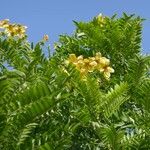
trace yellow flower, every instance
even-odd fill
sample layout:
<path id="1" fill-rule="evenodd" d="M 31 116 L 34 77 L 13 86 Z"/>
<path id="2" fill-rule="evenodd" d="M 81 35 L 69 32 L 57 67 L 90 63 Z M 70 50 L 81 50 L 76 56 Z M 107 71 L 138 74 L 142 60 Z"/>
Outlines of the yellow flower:
<path id="1" fill-rule="evenodd" d="M 92 61 L 88 64 L 93 67 L 97 66 L 97 62 L 96 61 Z"/>
<path id="2" fill-rule="evenodd" d="M 84 64 L 84 61 L 82 60 L 78 60 L 77 64 L 81 66 L 85 65 Z"/>
<path id="3" fill-rule="evenodd" d="M 83 56 L 81 55 L 77 57 L 77 60 L 83 60 Z"/>
<path id="4" fill-rule="evenodd" d="M 10 36 L 18 36 L 19 38 L 23 38 L 25 36 L 26 28 L 28 27 L 24 26 L 23 26 L 19 24 L 10 24 L 8 19 L 7 19 L 0 21 L 0 28 L 4 29 L 4 31 L 5 35 Z"/>
<path id="5" fill-rule="evenodd" d="M 81 55 L 77 57 L 76 56 L 75 54 L 70 54 L 68 60 L 67 59 L 67 64 L 70 63 L 74 64 L 76 67 L 76 69 L 80 71 L 81 75 L 81 76 L 85 76 L 88 72 L 93 72 L 95 70 L 100 70 L 98 71 L 103 72 L 105 78 L 108 79 L 110 78 L 111 73 L 115 72 L 114 71 L 114 69 L 109 66 L 110 62 L 110 60 L 105 57 L 103 57 L 102 58 L 101 53 L 97 52 L 99 53 L 96 53 L 95 57 L 91 57 L 83 59 L 83 56 Z"/>
<path id="6" fill-rule="evenodd" d="M 25 26 L 19 25 L 17 25 L 13 28 L 15 28 L 15 31 L 16 35 L 20 37 L 21 38 L 22 38 L 26 35 L 25 34 L 27 27 Z"/>
<path id="7" fill-rule="evenodd" d="M 105 67 L 109 65 L 110 62 L 109 59 L 105 58 L 106 57 L 101 57 L 100 59 L 96 61 L 97 63 L 96 69 L 100 71 L 101 72 L 103 72 Z"/>
<path id="8" fill-rule="evenodd" d="M 69 59 L 68 59 L 70 63 L 77 63 L 77 58 L 75 54 L 70 54 L 69 57 Z"/>
<path id="9" fill-rule="evenodd" d="M 9 19 L 3 19 L 5 20 L 1 20 L 0 23 L 0 28 L 6 28 L 9 24 Z"/>
<path id="10" fill-rule="evenodd" d="M 114 69 L 108 66 L 105 68 L 104 69 L 104 76 L 107 80 L 108 79 L 110 78 L 110 74 L 113 73 L 114 73 Z"/>
<path id="11" fill-rule="evenodd" d="M 108 72 L 104 72 L 104 75 L 105 79 L 109 80 L 110 76 L 110 73 Z"/>
<path id="12" fill-rule="evenodd" d="M 106 66 L 110 64 L 110 60 L 104 57 L 101 57 L 99 61 L 100 61 L 101 65 Z"/>
<path id="13" fill-rule="evenodd" d="M 6 32 L 8 36 L 18 36 L 19 38 L 23 38 L 25 36 L 26 28 L 28 27 L 16 24 L 10 24 L 6 27 L 5 32 Z"/>
<path id="14" fill-rule="evenodd" d="M 68 62 L 74 64 L 79 71 L 84 64 L 83 60 L 83 56 L 82 55 L 77 57 L 76 56 L 75 54 L 70 54 L 69 57 Z"/>
<path id="15" fill-rule="evenodd" d="M 19 34 L 25 34 L 27 27 L 26 26 L 18 25 L 16 27 L 16 33 Z"/>
<path id="16" fill-rule="evenodd" d="M 84 69 L 89 70 L 91 70 L 91 66 L 88 64 L 90 63 L 89 59 L 86 58 L 83 60 L 84 64 Z"/>
<path id="17" fill-rule="evenodd" d="M 96 60 L 95 57 L 89 57 L 90 62 L 91 61 L 95 61 Z"/>
<path id="18" fill-rule="evenodd" d="M 100 52 L 96 53 L 95 59 L 98 60 L 102 57 Z"/>
<path id="19" fill-rule="evenodd" d="M 85 60 L 85 62 L 83 68 L 87 70 L 87 72 L 93 72 L 95 68 L 93 67 L 95 67 L 94 64 L 93 64 L 88 60 L 89 61 Z M 90 65 L 90 63 L 91 63 L 91 64 Z"/>
<path id="20" fill-rule="evenodd" d="M 101 13 L 97 16 L 97 20 L 100 26 L 103 27 L 103 26 L 105 22 L 105 18 Z"/>
<path id="21" fill-rule="evenodd" d="M 48 41 L 49 40 L 49 36 L 48 35 L 44 35 L 43 39 L 44 41 Z"/>
<path id="22" fill-rule="evenodd" d="M 15 25 L 14 24 L 10 24 L 6 27 L 5 32 L 6 32 L 8 36 L 14 36 L 16 34 Z"/>
<path id="23" fill-rule="evenodd" d="M 108 66 L 108 67 L 105 68 L 104 72 L 113 73 L 114 73 L 114 69 Z"/>
<path id="24" fill-rule="evenodd" d="M 89 63 L 89 59 L 87 58 L 85 58 L 84 61 L 85 63 Z"/>

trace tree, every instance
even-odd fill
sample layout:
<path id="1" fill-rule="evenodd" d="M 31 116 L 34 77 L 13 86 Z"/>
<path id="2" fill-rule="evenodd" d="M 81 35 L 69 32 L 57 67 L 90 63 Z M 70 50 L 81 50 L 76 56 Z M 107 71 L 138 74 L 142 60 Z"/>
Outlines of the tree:
<path id="1" fill-rule="evenodd" d="M 150 103 L 149 105 L 150 97 L 150 77 L 149 79 L 150 56 L 141 54 L 141 29 L 143 20 L 139 17 L 124 15 L 117 19 L 115 15 L 110 18 L 99 15 L 89 22 L 74 22 L 76 26 L 76 30 L 71 36 L 65 35 L 60 36 L 59 42 L 55 43 L 55 51 L 53 55 L 45 56 L 42 49 L 48 39 L 47 35 L 46 37 L 35 45 L 27 41 L 27 35 L 25 35 L 25 26 L 18 24 L 12 24 L 7 20 L 0 21 L 1 32 L 0 41 L 0 144 L 0 149 L 7 150 L 11 149 L 14 150 L 35 150 L 72 149 L 70 150 L 83 149 L 95 150 L 98 149 L 108 149 L 113 150 L 126 149 L 133 150 L 150 149 Z"/>

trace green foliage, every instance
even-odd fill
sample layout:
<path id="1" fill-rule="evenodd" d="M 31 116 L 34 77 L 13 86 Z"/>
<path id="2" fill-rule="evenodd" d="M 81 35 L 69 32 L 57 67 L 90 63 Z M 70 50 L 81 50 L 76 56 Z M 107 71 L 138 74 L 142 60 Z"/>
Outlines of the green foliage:
<path id="1" fill-rule="evenodd" d="M 2 35 L 0 37 L 0 149 L 5 150 L 78 150 L 95 150 L 99 149 L 106 150 L 142 150 L 146 150 L 150 149 L 150 81 L 150 56 L 141 55 L 141 38 L 142 18 L 124 14 L 121 18 L 116 18 L 115 14 L 112 18 L 106 17 L 101 24 L 96 17 L 90 22 L 74 22 L 76 26 L 76 30 L 72 36 L 64 35 L 60 36 L 59 42 L 55 43 L 55 51 L 53 55 L 46 57 L 43 51 L 45 43 L 41 41 L 35 44 L 27 42 L 27 38 L 21 39 L 16 39 L 11 37 L 7 38 Z M 91 72 L 86 76 L 81 76 L 80 72 L 72 65 L 66 65 L 65 61 L 70 54 L 81 55 L 85 58 L 94 56 L 98 51 L 105 57 L 109 58 L 111 65 L 116 72 L 112 75 L 109 80 L 104 79 L 100 72 Z"/>
<path id="2" fill-rule="evenodd" d="M 105 108 L 104 111 L 104 115 L 107 117 L 113 116 L 111 115 L 117 110 L 118 110 L 122 103 L 123 103 L 129 99 L 130 98 L 127 94 L 127 92 L 128 84 L 126 83 L 122 83 L 119 85 L 116 84 L 114 88 L 115 89 L 111 89 L 106 96 L 106 101 L 105 99 L 106 106 L 103 108 Z"/>

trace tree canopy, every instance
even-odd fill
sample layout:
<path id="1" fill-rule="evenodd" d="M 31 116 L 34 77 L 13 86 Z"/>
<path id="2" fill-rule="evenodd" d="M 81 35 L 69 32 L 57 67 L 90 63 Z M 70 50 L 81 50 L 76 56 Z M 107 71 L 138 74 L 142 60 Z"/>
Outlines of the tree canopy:
<path id="1" fill-rule="evenodd" d="M 72 35 L 60 35 L 59 41 L 54 44 L 55 53 L 51 54 L 48 46 L 46 54 L 43 50 L 49 37 L 45 35 L 42 40 L 35 44 L 29 42 L 26 33 L 26 27 L 20 24 L 10 23 L 8 19 L 0 21 L 0 149 L 5 150 L 146 150 L 150 149 L 150 60 L 150 56 L 142 54 L 141 49 L 142 19 L 133 15 L 128 15 L 124 13 L 119 19 L 116 15 L 109 17 L 100 15 L 95 17 L 90 22 L 78 22 L 74 21 L 76 28 Z"/>

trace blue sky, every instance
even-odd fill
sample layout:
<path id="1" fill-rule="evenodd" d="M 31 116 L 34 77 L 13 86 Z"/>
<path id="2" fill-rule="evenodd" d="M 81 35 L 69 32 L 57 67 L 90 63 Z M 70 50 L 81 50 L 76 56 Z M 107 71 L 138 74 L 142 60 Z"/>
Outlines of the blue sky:
<path id="1" fill-rule="evenodd" d="M 106 0 L 0 0 L 0 20 L 6 18 L 10 19 L 11 22 L 15 22 L 23 24 L 28 26 L 28 30 L 29 40 L 35 42 L 39 41 L 44 36 L 42 35 L 47 34 L 50 36 L 51 46 L 53 42 L 58 40 L 59 35 L 64 33 L 71 34 L 75 28 L 71 20 L 82 21 L 87 21 L 91 19 L 95 16 L 101 13 L 108 16 L 112 16 L 115 12 L 120 16 L 124 12 L 129 14 L 133 14 L 139 15 L 147 20 L 143 24 L 143 35 L 142 48 L 145 53 L 150 53 L 150 46 L 149 42 L 150 34 L 150 7 L 149 9 L 150 4 L 149 0 L 114 0 L 110 1 Z"/>

